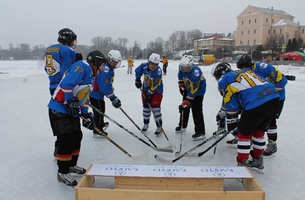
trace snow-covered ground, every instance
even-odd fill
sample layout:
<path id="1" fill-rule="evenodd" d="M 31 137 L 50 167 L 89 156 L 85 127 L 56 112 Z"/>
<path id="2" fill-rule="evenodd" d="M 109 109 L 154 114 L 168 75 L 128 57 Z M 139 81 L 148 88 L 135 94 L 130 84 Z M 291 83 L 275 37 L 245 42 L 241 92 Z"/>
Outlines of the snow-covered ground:
<path id="1" fill-rule="evenodd" d="M 43 70 L 43 61 L 0 61 L 0 88 L 1 93 L 0 156 L 1 161 L 0 168 L 1 177 L 0 188 L 0 199 L 65 200 L 75 199 L 75 190 L 58 182 L 56 176 L 57 166 L 53 159 L 53 147 L 55 139 L 52 135 L 49 123 L 47 105 L 50 97 L 48 87 L 48 79 Z M 305 145 L 304 123 L 305 75 L 305 67 L 276 66 L 286 74 L 296 76 L 296 81 L 289 81 L 287 88 L 287 96 L 283 112 L 278 122 L 278 153 L 276 157 L 269 159 L 265 159 L 265 175 L 252 172 L 265 191 L 267 200 L 291 199 L 296 200 L 305 200 L 305 162 L 303 150 Z M 93 138 L 91 131 L 83 128 L 84 135 L 78 164 L 86 168 L 92 163 L 111 164 L 150 165 L 166 165 L 155 160 L 154 155 L 158 154 L 165 158 L 174 159 L 174 154 L 157 152 L 142 143 L 130 134 L 110 121 L 110 126 L 107 130 L 109 136 L 132 155 L 136 156 L 144 153 L 144 156 L 134 160 L 127 156 L 107 140 L 103 138 Z M 163 77 L 164 83 L 164 96 L 162 104 L 162 111 L 164 123 L 163 127 L 170 141 L 179 149 L 180 135 L 173 132 L 179 120 L 178 106 L 181 102 L 181 97 L 177 85 L 177 77 L 178 61 L 170 61 L 167 75 Z M 138 126 L 142 127 L 142 107 L 139 90 L 134 87 L 134 74 L 128 76 L 126 67 L 117 69 L 114 84 L 116 95 L 122 100 L 122 109 L 136 122 Z M 185 157 L 172 164 L 178 166 L 236 166 L 236 149 L 226 147 L 225 141 L 232 138 L 229 136 L 217 145 L 216 155 L 211 151 L 199 158 Z M 204 101 L 204 113 L 207 136 L 209 137 L 216 128 L 215 117 L 220 106 L 221 98 L 218 91 L 216 82 L 211 75 L 212 66 L 200 66 L 207 80 L 207 90 Z M 141 138 L 145 139 L 140 132 L 129 120 L 120 109 L 113 108 L 110 101 L 106 99 L 106 114 Z M 189 126 L 183 136 L 183 142 L 182 153 L 201 142 L 190 139 L 194 129 L 192 117 L 190 115 Z M 166 146 L 170 143 L 163 136 L 158 138 L 154 137 L 155 125 L 152 117 L 148 135 L 158 146 Z M 211 144 L 211 142 L 195 150 L 202 151 Z M 135 60 L 136 67 L 145 60 Z M 127 62 L 123 60 L 123 64 L 127 66 Z"/>

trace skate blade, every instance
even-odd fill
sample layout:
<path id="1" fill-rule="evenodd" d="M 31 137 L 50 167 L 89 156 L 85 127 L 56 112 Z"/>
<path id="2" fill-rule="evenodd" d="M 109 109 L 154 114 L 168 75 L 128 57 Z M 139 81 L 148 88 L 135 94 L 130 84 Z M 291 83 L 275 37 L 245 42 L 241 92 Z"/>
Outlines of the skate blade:
<path id="1" fill-rule="evenodd" d="M 206 139 L 206 136 L 200 136 L 196 138 L 193 138 L 193 141 L 203 140 Z"/>
<path id="2" fill-rule="evenodd" d="M 248 167 L 249 169 L 258 173 L 263 174 L 264 174 L 264 169 L 260 169 L 253 167 Z"/>

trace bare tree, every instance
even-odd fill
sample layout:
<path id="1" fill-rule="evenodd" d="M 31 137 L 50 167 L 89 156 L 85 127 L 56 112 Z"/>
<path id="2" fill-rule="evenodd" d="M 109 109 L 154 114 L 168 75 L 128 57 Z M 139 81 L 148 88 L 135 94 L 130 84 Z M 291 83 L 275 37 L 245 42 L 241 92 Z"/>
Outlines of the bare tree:
<path id="1" fill-rule="evenodd" d="M 177 31 L 175 32 L 170 35 L 168 40 L 165 45 L 165 50 L 171 54 L 172 55 L 176 53 L 177 51 L 178 37 L 178 33 Z"/>
<path id="2" fill-rule="evenodd" d="M 161 37 L 158 37 L 154 42 L 152 41 L 147 44 L 148 55 L 149 54 L 154 52 L 155 53 L 161 54 L 160 55 L 162 56 L 163 55 L 163 51 L 164 41 Z"/>
<path id="3" fill-rule="evenodd" d="M 118 49 L 121 53 L 123 58 L 124 58 L 128 57 L 126 55 L 127 51 L 126 53 L 127 49 L 126 46 L 128 42 L 128 39 L 126 38 L 118 38 L 117 44 L 118 44 L 119 49 Z"/>
<path id="4" fill-rule="evenodd" d="M 178 36 L 177 49 L 177 50 L 181 51 L 179 50 L 186 50 L 187 48 L 187 41 L 186 32 L 184 31 L 177 31 Z"/>
<path id="5" fill-rule="evenodd" d="M 281 45 L 280 38 L 279 34 L 272 34 L 268 37 L 267 38 L 265 44 L 265 48 L 272 51 L 272 55 L 275 56 L 279 53 L 281 52 Z"/>
<path id="6" fill-rule="evenodd" d="M 192 49 L 194 46 L 194 40 L 197 40 L 202 38 L 203 37 L 203 33 L 200 30 L 196 29 L 195 30 L 187 31 L 187 49 Z"/>

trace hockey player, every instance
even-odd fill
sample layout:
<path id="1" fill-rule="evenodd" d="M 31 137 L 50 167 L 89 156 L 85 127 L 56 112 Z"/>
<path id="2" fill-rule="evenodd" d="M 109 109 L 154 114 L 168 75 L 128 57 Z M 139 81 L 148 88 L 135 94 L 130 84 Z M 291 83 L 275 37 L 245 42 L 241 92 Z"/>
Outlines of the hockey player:
<path id="1" fill-rule="evenodd" d="M 273 157 L 276 155 L 277 149 L 277 143 L 276 145 L 277 137 L 277 124 L 276 122 L 278 118 L 279 118 L 284 105 L 285 97 L 285 87 L 288 81 L 287 80 L 285 76 L 281 71 L 270 64 L 271 60 L 270 59 L 265 62 L 259 62 L 254 65 L 253 65 L 252 69 L 255 73 L 260 75 L 267 79 L 269 81 L 274 84 L 280 96 L 279 101 L 279 107 L 278 107 L 276 116 L 273 118 L 267 130 L 268 142 L 267 147 L 264 152 L 264 157 L 269 158 Z"/>
<path id="2" fill-rule="evenodd" d="M 105 96 L 110 99 L 110 100 L 115 108 L 117 108 L 121 107 L 121 103 L 120 99 L 115 96 L 113 85 L 115 73 L 114 70 L 117 67 L 119 67 L 122 59 L 120 52 L 117 50 L 111 50 L 108 54 L 108 63 L 106 63 L 103 67 L 103 68 L 98 71 L 99 73 L 96 78 L 93 86 L 93 90 L 90 95 L 90 101 L 93 106 L 97 108 L 102 112 L 105 113 L 105 105 L 104 96 Z M 104 115 L 99 113 L 95 110 L 93 108 L 93 111 L 95 119 L 95 123 L 96 127 L 100 129 L 102 131 L 107 135 L 105 131 L 109 124 L 108 122 L 104 122 Z M 93 132 L 94 136 L 99 135 L 94 129 Z"/>
<path id="3" fill-rule="evenodd" d="M 82 55 L 79 53 L 74 52 L 75 45 L 76 47 L 77 36 L 71 29 L 67 28 L 62 28 L 58 33 L 58 37 L 57 41 L 59 42 L 48 47 L 45 52 L 45 70 L 48 75 L 49 79 L 49 88 L 51 96 L 54 92 L 64 74 L 70 67 L 74 62 L 78 60 L 82 60 Z M 55 141 L 54 157 L 56 157 L 57 146 L 57 142 Z"/>
<path id="4" fill-rule="evenodd" d="M 178 84 L 180 92 L 184 97 L 182 103 L 179 107 L 180 116 L 183 110 L 183 124 L 181 124 L 181 115 L 180 120 L 178 127 L 176 128 L 176 132 L 181 132 L 185 131 L 186 127 L 187 127 L 190 109 L 192 110 L 193 119 L 195 127 L 195 134 L 192 135 L 193 140 L 205 139 L 205 126 L 203 113 L 202 104 L 206 90 L 206 80 L 202 73 L 201 69 L 193 63 L 193 57 L 189 55 L 186 55 L 181 58 L 179 67 L 178 78 Z"/>
<path id="5" fill-rule="evenodd" d="M 163 69 L 163 75 L 166 75 L 167 74 L 168 60 L 165 56 L 163 56 L 162 61 L 161 61 L 163 65 L 162 67 Z"/>
<path id="6" fill-rule="evenodd" d="M 127 70 L 127 74 L 132 74 L 132 68 L 134 65 L 134 63 L 133 56 L 130 56 L 127 60 L 128 66 Z"/>
<path id="7" fill-rule="evenodd" d="M 142 90 L 141 95 L 142 95 L 143 111 L 143 117 L 144 125 L 141 132 L 145 132 L 148 130 L 151 114 L 152 111 L 156 119 L 156 125 L 157 127 L 155 133 L 156 136 L 160 136 L 162 132 L 162 123 L 161 104 L 163 96 L 162 69 L 158 65 L 160 62 L 160 54 L 152 53 L 149 57 L 148 62 L 143 63 L 135 69 L 135 85 L 137 88 Z M 144 76 L 143 85 L 141 81 L 141 76 Z"/>
<path id="8" fill-rule="evenodd" d="M 57 87 L 48 105 L 49 109 L 49 116 L 51 127 L 53 131 L 53 135 L 57 137 L 58 148 L 57 153 L 57 159 L 58 171 L 57 175 L 58 181 L 65 183 L 66 185 L 73 186 L 77 185 L 77 181 L 69 173 L 83 174 L 87 171 L 84 168 L 77 166 L 77 163 L 80 151 L 81 142 L 83 135 L 80 126 L 80 115 L 83 119 L 83 126 L 91 130 L 94 128 L 94 123 L 93 114 L 88 112 L 89 96 L 95 75 L 97 70 L 106 60 L 103 54 L 99 51 L 91 51 L 87 57 L 87 61 L 78 61 L 73 64 L 67 72 Z"/>
<path id="9" fill-rule="evenodd" d="M 237 61 L 237 71 L 218 69 L 224 67 L 220 62 L 212 71 L 213 75 L 218 82 L 218 88 L 223 97 L 223 101 L 227 112 L 227 121 L 228 131 L 234 130 L 238 127 L 238 137 L 237 160 L 238 166 L 246 166 L 263 174 L 264 163 L 263 165 L 263 156 L 265 144 L 264 133 L 270 123 L 271 119 L 275 116 L 278 104 L 279 95 L 274 85 L 252 71 L 251 68 L 253 64 L 252 59 L 245 55 L 244 55 Z M 252 160 L 249 159 L 251 140 L 253 141 L 253 151 L 251 151 Z M 237 118 L 240 110 L 242 110 L 238 125 L 237 124 Z"/>

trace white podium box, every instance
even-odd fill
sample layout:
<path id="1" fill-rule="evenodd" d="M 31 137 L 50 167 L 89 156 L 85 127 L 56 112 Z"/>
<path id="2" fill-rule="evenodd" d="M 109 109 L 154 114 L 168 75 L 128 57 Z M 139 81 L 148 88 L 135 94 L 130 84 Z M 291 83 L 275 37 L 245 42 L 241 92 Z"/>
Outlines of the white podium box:
<path id="1" fill-rule="evenodd" d="M 76 200 L 94 200 L 103 199 L 112 200 L 116 199 L 137 200 L 143 199 L 148 200 L 180 200 L 187 199 L 189 200 L 206 198 L 210 200 L 222 199 L 231 200 L 245 199 L 250 200 L 265 200 L 265 193 L 252 174 L 246 167 L 226 166 L 162 166 L 140 165 L 116 165 L 94 164 L 89 167 L 86 173 L 75 188 Z M 109 178 L 114 179 L 111 187 L 95 187 L 95 181 L 97 179 L 102 182 L 104 180 L 109 182 Z M 235 188 L 235 190 L 230 190 L 227 188 Z M 230 184 L 228 187 L 226 184 Z"/>

